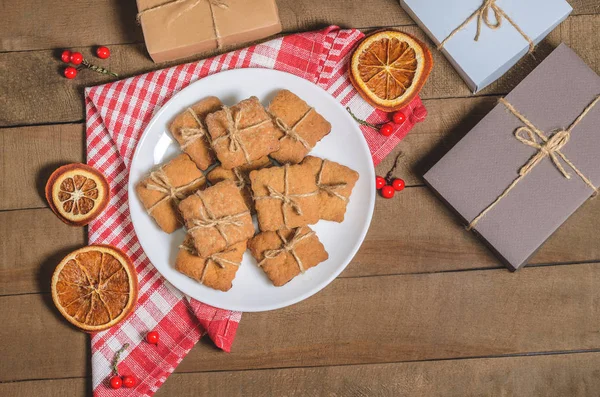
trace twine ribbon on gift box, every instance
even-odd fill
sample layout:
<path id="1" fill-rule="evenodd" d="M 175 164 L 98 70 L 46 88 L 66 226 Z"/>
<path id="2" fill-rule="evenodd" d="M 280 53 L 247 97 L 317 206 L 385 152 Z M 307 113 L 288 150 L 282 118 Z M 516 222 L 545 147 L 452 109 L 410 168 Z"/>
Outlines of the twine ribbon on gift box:
<path id="1" fill-rule="evenodd" d="M 184 14 L 188 12 L 198 5 L 200 2 L 207 1 L 209 4 L 213 28 L 217 44 L 217 48 L 220 49 L 223 47 L 222 42 L 222 38 L 219 31 L 215 16 L 214 7 L 218 7 L 225 10 L 229 8 L 229 6 L 226 1 L 214 0 L 174 0 L 140 11 L 137 15 L 136 20 L 140 23 L 142 16 L 148 13 L 161 9 L 165 7 L 172 6 L 183 3 L 190 3 L 176 14 L 170 17 L 168 21 L 168 26 Z"/>
<path id="2" fill-rule="evenodd" d="M 318 188 L 326 193 L 331 196 L 336 197 L 343 201 L 347 203 L 350 200 L 346 197 L 335 191 L 335 190 L 344 188 L 348 185 L 346 182 L 336 183 L 332 183 L 326 184 L 322 182 L 322 177 L 327 160 L 323 160 L 321 163 L 320 169 L 318 173 L 316 184 Z"/>
<path id="3" fill-rule="evenodd" d="M 159 206 L 162 203 L 168 200 L 172 200 L 178 202 L 186 197 L 185 191 L 195 184 L 203 180 L 206 177 L 202 176 L 186 184 L 175 188 L 161 166 L 158 170 L 151 172 L 149 176 L 150 182 L 145 185 L 146 189 L 151 190 L 158 191 L 166 195 L 147 209 L 147 213 L 151 214 L 155 208 Z"/>
<path id="4" fill-rule="evenodd" d="M 298 121 L 291 127 L 290 127 L 280 118 L 275 115 L 271 114 L 278 128 L 284 132 L 284 135 L 280 139 L 280 141 L 287 138 L 301 143 L 307 150 L 311 150 L 312 147 L 310 145 L 296 130 L 296 129 L 303 121 L 307 119 L 310 114 L 314 111 L 314 107 L 310 107 Z"/>
<path id="5" fill-rule="evenodd" d="M 289 194 L 289 182 L 288 178 L 289 170 L 289 164 L 284 164 L 284 188 L 282 193 L 278 191 L 270 185 L 267 185 L 268 195 L 255 197 L 255 200 L 270 199 L 281 200 L 282 204 L 281 207 L 284 225 L 288 227 L 288 221 L 285 207 L 289 205 L 297 215 L 302 216 L 303 212 L 301 207 L 296 198 L 310 197 L 318 194 L 318 190 L 313 192 L 298 194 Z"/>
<path id="6" fill-rule="evenodd" d="M 200 191 L 195 193 L 199 198 L 205 211 L 200 211 L 200 219 L 193 219 L 188 222 L 188 232 L 192 234 L 195 230 L 211 228 L 215 228 L 225 241 L 228 246 L 229 244 L 229 239 L 222 226 L 235 226 L 239 227 L 243 226 L 243 222 L 240 218 L 251 213 L 247 210 L 233 215 L 228 215 L 221 217 L 216 217 L 206 204 Z"/>
<path id="7" fill-rule="evenodd" d="M 225 135 L 220 136 L 213 140 L 213 147 L 221 141 L 228 139 L 229 141 L 229 151 L 234 152 L 242 151 L 246 161 L 248 164 L 252 160 L 241 138 L 241 134 L 245 132 L 256 128 L 271 122 L 270 117 L 260 122 L 241 128 L 239 126 L 242 114 L 240 109 L 236 114 L 234 119 L 230 108 L 224 105 L 222 109 L 224 111 L 226 118 L 226 129 L 227 131 Z"/>
<path id="8" fill-rule="evenodd" d="M 233 253 L 235 251 L 232 247 L 230 249 L 214 254 L 206 258 L 204 267 L 199 280 L 198 280 L 200 284 L 204 284 L 204 280 L 207 272 L 208 266 L 211 261 L 215 264 L 222 269 L 225 269 L 226 265 L 230 265 L 238 267 L 240 266 L 240 263 L 232 261 L 221 256 L 221 255 L 229 253 Z M 198 256 L 198 253 L 193 247 L 189 246 L 184 242 L 184 244 L 180 245 L 179 248 L 187 251 L 194 256 Z"/>
<path id="9" fill-rule="evenodd" d="M 199 139 L 205 136 L 209 137 L 208 136 L 204 127 L 198 116 L 191 108 L 187 108 L 186 111 L 191 114 L 198 126 L 194 128 L 187 127 L 183 127 L 179 129 L 180 134 L 183 141 L 180 146 L 182 150 L 186 149 L 186 148 Z"/>
<path id="10" fill-rule="evenodd" d="M 484 24 L 492 30 L 498 30 L 502 25 L 504 19 L 510 23 L 523 37 L 529 43 L 529 53 L 533 52 L 535 47 L 534 43 L 530 37 L 518 26 L 518 24 L 496 4 L 496 0 L 484 0 L 482 6 L 476 10 L 460 25 L 456 28 L 439 44 L 438 48 L 439 50 L 443 49 L 446 43 L 460 31 L 468 25 L 473 19 L 477 18 L 477 31 L 473 41 L 478 41 L 481 33 L 482 25 Z M 490 19 L 490 12 L 493 12 L 494 16 L 495 22 Z"/>
<path id="11" fill-rule="evenodd" d="M 488 206 L 475 218 L 467 225 L 467 230 L 470 230 L 491 210 L 505 197 L 509 194 L 512 189 L 541 162 L 544 158 L 548 157 L 559 171 L 566 178 L 570 180 L 571 176 L 562 163 L 566 164 L 587 185 L 597 194 L 598 189 L 560 150 L 569 142 L 572 131 L 581 121 L 596 105 L 600 100 L 599 94 L 580 114 L 571 124 L 568 128 L 559 130 L 549 137 L 539 129 L 510 103 L 503 98 L 499 100 L 505 107 L 525 125 L 518 128 L 514 133 L 517 139 L 520 142 L 537 150 L 536 154 L 530 158 L 528 162 L 520 168 L 518 177 Z"/>
<path id="12" fill-rule="evenodd" d="M 283 244 L 281 248 L 276 249 L 268 250 L 264 252 L 264 257 L 258 264 L 259 267 L 262 267 L 267 260 L 276 258 L 278 256 L 284 253 L 290 253 L 298 265 L 299 269 L 302 274 L 306 272 L 305 271 L 302 261 L 295 251 L 296 246 L 302 241 L 315 235 L 315 232 L 311 230 L 310 232 L 303 235 L 301 235 L 301 228 L 297 228 L 291 240 L 287 240 L 280 230 L 276 232 L 278 236 L 281 240 Z"/>

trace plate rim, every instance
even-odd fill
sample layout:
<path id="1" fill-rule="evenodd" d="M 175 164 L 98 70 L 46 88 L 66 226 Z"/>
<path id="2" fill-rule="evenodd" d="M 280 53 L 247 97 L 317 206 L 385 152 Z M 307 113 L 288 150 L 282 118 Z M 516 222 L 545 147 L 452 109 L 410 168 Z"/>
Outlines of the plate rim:
<path id="1" fill-rule="evenodd" d="M 220 71 L 198 79 L 176 93 L 161 106 L 154 114 L 144 129 L 136 145 L 129 165 L 127 187 L 129 216 L 137 239 L 144 253 L 157 272 L 178 291 L 187 297 L 192 298 L 204 303 L 199 299 L 183 291 L 167 278 L 159 268 L 150 260 L 139 236 L 137 227 L 131 214 L 132 202 L 138 197 L 135 193 L 135 185 L 132 181 L 132 171 L 139 154 L 139 148 L 149 136 L 149 132 L 157 121 L 166 110 L 170 103 L 175 100 L 185 92 L 194 88 L 194 86 L 219 75 L 228 74 L 252 73 L 281 74 L 291 77 L 300 81 L 304 84 L 308 83 L 319 90 L 331 99 L 341 111 L 354 127 L 354 131 L 360 135 L 361 148 L 371 160 L 372 155 L 365 138 L 362 132 L 340 102 L 327 91 L 313 82 L 288 72 L 272 69 L 250 67 Z M 375 183 L 375 168 L 373 161 L 369 161 L 369 167 L 371 183 L 369 183 L 370 191 L 366 222 L 359 235 L 358 242 L 346 255 L 347 259 L 332 272 L 330 276 L 325 278 L 307 291 L 283 302 L 271 303 L 260 308 L 236 307 L 222 307 L 213 303 L 207 304 L 225 310 L 248 312 L 265 312 L 284 308 L 304 301 L 322 290 L 334 281 L 347 267 L 352 261 L 361 247 L 370 227 L 374 211 L 376 195 Z M 205 96 L 212 95 L 205 92 Z"/>

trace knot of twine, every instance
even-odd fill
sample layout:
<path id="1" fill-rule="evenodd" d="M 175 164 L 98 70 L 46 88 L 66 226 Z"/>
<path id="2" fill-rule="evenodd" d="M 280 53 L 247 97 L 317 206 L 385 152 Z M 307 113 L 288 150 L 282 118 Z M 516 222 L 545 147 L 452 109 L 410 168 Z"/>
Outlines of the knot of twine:
<path id="1" fill-rule="evenodd" d="M 292 208 L 299 216 L 303 215 L 302 209 L 296 198 L 309 197 L 318 194 L 318 190 L 309 193 L 295 194 L 289 194 L 289 185 L 288 176 L 289 164 L 284 164 L 284 191 L 282 192 L 277 191 L 276 189 L 269 185 L 266 186 L 269 193 L 267 196 L 263 196 L 255 197 L 255 200 L 269 199 L 282 200 L 282 205 L 281 207 L 284 223 L 287 227 L 288 223 L 285 207 L 288 206 Z"/>
<path id="2" fill-rule="evenodd" d="M 226 119 L 226 134 L 219 137 L 213 140 L 213 146 L 222 140 L 229 139 L 229 151 L 234 152 L 242 151 L 247 163 L 251 162 L 250 156 L 241 138 L 241 134 L 246 131 L 250 130 L 271 122 L 270 117 L 264 120 L 240 129 L 239 125 L 242 114 L 241 109 L 237 112 L 234 118 L 230 108 L 224 105 L 222 109 L 225 113 Z"/>
<path id="3" fill-rule="evenodd" d="M 336 197 L 345 202 L 349 202 L 349 199 L 336 191 L 337 189 L 341 189 L 347 186 L 347 182 L 326 184 L 322 183 L 322 175 L 324 170 L 325 164 L 327 160 L 323 160 L 318 174 L 316 184 L 319 189 L 325 192 L 332 197 Z"/>
<path id="4" fill-rule="evenodd" d="M 237 167 L 232 169 L 236 179 L 235 183 L 238 188 L 241 189 L 245 188 L 248 184 L 247 177 L 244 176 L 240 170 Z"/>
<path id="5" fill-rule="evenodd" d="M 277 232 L 276 232 L 283 244 L 281 248 L 276 249 L 268 250 L 264 252 L 264 258 L 258 264 L 261 268 L 268 259 L 273 259 L 280 255 L 284 253 L 290 253 L 298 265 L 299 269 L 301 273 L 305 273 L 305 270 L 302 261 L 299 257 L 295 251 L 296 245 L 302 241 L 316 234 L 311 230 L 310 232 L 300 236 L 301 228 L 297 228 L 292 238 L 288 241 L 279 229 Z"/>
<path id="6" fill-rule="evenodd" d="M 238 267 L 240 266 L 240 263 L 235 262 L 222 257 L 220 255 L 228 253 L 234 252 L 233 248 L 219 253 L 214 254 L 205 259 L 205 264 L 199 282 L 204 285 L 205 276 L 207 272 L 208 266 L 211 261 L 223 270 L 226 266 L 224 265 L 230 265 Z M 196 256 L 198 255 L 197 251 L 194 248 L 187 245 L 185 243 L 178 247 L 187 251 Z"/>
<path id="7" fill-rule="evenodd" d="M 559 130 L 548 138 L 545 133 L 539 129 L 510 103 L 503 98 L 499 100 L 507 109 L 525 125 L 518 128 L 515 132 L 515 136 L 519 142 L 536 149 L 537 151 L 519 171 L 519 176 L 506 188 L 502 194 L 498 197 L 488 206 L 467 226 L 467 230 L 471 230 L 499 201 L 508 195 L 510 191 L 546 157 L 550 158 L 552 162 L 558 170 L 565 178 L 570 179 L 571 175 L 567 171 L 563 163 L 567 165 L 583 182 L 591 188 L 596 196 L 598 188 L 562 153 L 561 149 L 569 142 L 572 131 L 600 100 L 599 94 L 582 112 L 572 123 L 568 128 Z"/>
<path id="8" fill-rule="evenodd" d="M 162 167 L 157 170 L 150 173 L 149 178 L 151 182 L 146 184 L 146 189 L 151 190 L 158 191 L 166 195 L 147 209 L 148 214 L 151 214 L 156 207 L 165 201 L 170 200 L 174 200 L 176 203 L 186 197 L 184 191 L 188 188 L 204 178 L 203 176 L 192 181 L 187 184 L 175 188 Z"/>
<path id="9" fill-rule="evenodd" d="M 141 23 L 142 16 L 146 14 L 169 6 L 173 6 L 181 3 L 190 2 L 190 3 L 176 14 L 173 15 L 168 18 L 167 25 L 169 26 L 182 15 L 188 12 L 195 7 L 202 1 L 206 1 L 209 3 L 212 23 L 213 25 L 213 29 L 217 43 L 217 48 L 222 49 L 222 39 L 217 25 L 213 7 L 218 7 L 222 9 L 228 9 L 229 7 L 226 1 L 214 0 L 174 0 L 144 10 L 139 12 L 136 17 L 138 24 Z"/>
<path id="10" fill-rule="evenodd" d="M 280 118 L 272 114 L 271 114 L 278 128 L 284 132 L 284 136 L 280 138 L 280 141 L 287 138 L 301 143 L 309 151 L 311 148 L 310 144 L 301 136 L 299 134 L 296 129 L 309 115 L 315 108 L 310 107 L 300 119 L 291 127 L 290 127 Z"/>
<path id="11" fill-rule="evenodd" d="M 206 131 L 201 121 L 198 116 L 190 107 L 185 110 L 190 113 L 194 119 L 197 124 L 196 128 L 183 127 L 179 129 L 183 143 L 180 145 L 183 150 L 202 137 L 207 136 Z"/>
<path id="12" fill-rule="evenodd" d="M 189 221 L 188 228 L 188 232 L 192 233 L 193 231 L 201 229 L 212 228 L 214 227 L 219 233 L 228 245 L 230 244 L 227 236 L 222 226 L 230 225 L 239 227 L 243 226 L 243 222 L 240 218 L 245 215 L 250 214 L 248 210 L 232 215 L 227 215 L 219 218 L 215 216 L 206 204 L 200 192 L 197 193 L 204 208 L 204 212 L 200 211 L 200 219 L 193 219 Z"/>
<path id="13" fill-rule="evenodd" d="M 473 41 L 478 41 L 481 33 L 482 24 L 493 30 L 499 29 L 502 25 L 504 19 L 510 23 L 523 37 L 529 43 L 529 53 L 533 52 L 535 47 L 534 43 L 530 37 L 516 24 L 512 18 L 508 15 L 496 4 L 496 0 L 484 0 L 482 6 L 476 10 L 460 25 L 451 32 L 440 44 L 437 49 L 441 50 L 452 37 L 470 23 L 473 19 L 477 18 L 477 31 Z M 492 21 L 490 17 L 490 10 L 494 15 L 495 21 Z"/>

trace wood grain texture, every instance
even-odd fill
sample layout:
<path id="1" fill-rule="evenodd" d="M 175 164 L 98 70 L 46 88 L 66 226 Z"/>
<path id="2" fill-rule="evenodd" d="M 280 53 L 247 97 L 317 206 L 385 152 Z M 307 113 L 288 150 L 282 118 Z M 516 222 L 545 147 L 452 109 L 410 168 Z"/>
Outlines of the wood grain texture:
<path id="1" fill-rule="evenodd" d="M 516 273 L 500 270 L 473 271 L 430 274 L 337 279 L 320 293 L 301 303 L 278 311 L 245 314 L 231 353 L 226 355 L 205 340 L 198 344 L 176 369 L 180 372 L 189 372 L 396 362 L 507 355 L 554 351 L 574 351 L 600 349 L 600 334 L 597 323 L 600 297 L 600 263 L 540 268 L 526 268 Z M 86 362 L 87 336 L 69 327 L 52 306 L 47 293 L 0 297 L 0 324 L 0 356 L 11 360 L 0 360 L 0 381 L 65 377 L 85 377 L 88 370 L 82 363 Z"/>
<path id="2" fill-rule="evenodd" d="M 111 81 L 109 77 L 88 71 L 82 71 L 76 80 L 67 80 L 60 74 L 64 66 L 59 59 L 60 51 L 50 50 L 0 53 L 0 75 L 18 77 L 0 80 L 0 92 L 11 92 L 11 96 L 0 96 L 0 126 L 28 125 L 33 124 L 82 121 L 84 117 L 82 95 L 84 87 Z M 519 63 L 500 79 L 477 95 L 504 95 L 513 88 L 563 40 L 571 46 L 596 72 L 600 72 L 600 53 L 597 41 L 593 39 L 600 28 L 600 15 L 582 15 L 570 17 L 547 37 L 537 48 L 534 54 L 535 58 L 528 56 L 522 59 Z M 470 91 L 451 66 L 437 50 L 432 50 L 436 65 L 420 96 L 425 99 L 460 97 L 470 97 Z M 96 61 L 100 65 L 108 67 L 126 77 L 171 65 L 182 61 L 158 65 L 152 63 L 146 54 L 142 43 L 112 46 L 113 56 L 107 61 Z M 406 26 L 401 29 L 432 44 L 417 26 Z M 87 57 L 91 57 L 91 50 L 87 48 L 77 48 Z M 45 109 L 45 112 L 36 112 L 31 109 Z"/>
<path id="3" fill-rule="evenodd" d="M 381 397 L 414 396 L 433 396 L 456 397 L 489 395 L 492 390 L 494 395 L 540 397 L 580 397 L 593 395 L 600 387 L 600 353 L 560 354 L 559 355 L 457 360 L 301 368 L 173 374 L 155 395 L 160 396 L 187 396 L 202 395 L 230 397 L 271 396 L 287 397 L 316 396 L 377 396 Z M 0 395 L 16 397 L 44 396 L 48 397 L 83 396 L 91 382 L 89 378 L 26 381 L 0 384 Z"/>

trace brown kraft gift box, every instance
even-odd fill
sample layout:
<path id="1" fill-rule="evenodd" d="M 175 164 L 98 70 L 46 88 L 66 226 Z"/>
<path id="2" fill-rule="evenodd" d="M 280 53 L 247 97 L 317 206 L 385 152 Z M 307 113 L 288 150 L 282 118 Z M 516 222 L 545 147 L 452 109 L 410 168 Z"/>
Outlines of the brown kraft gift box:
<path id="1" fill-rule="evenodd" d="M 281 26 L 275 0 L 137 0 L 138 18 L 142 28 L 147 49 L 154 62 L 165 62 L 195 55 L 228 45 L 236 45 L 261 39 L 280 32 Z"/>
<path id="2" fill-rule="evenodd" d="M 566 45 L 562 44 L 509 94 L 424 176 L 426 182 L 487 244 L 511 269 L 515 270 L 522 266 L 557 228 L 592 195 L 600 183 L 600 77 L 591 69 Z"/>

